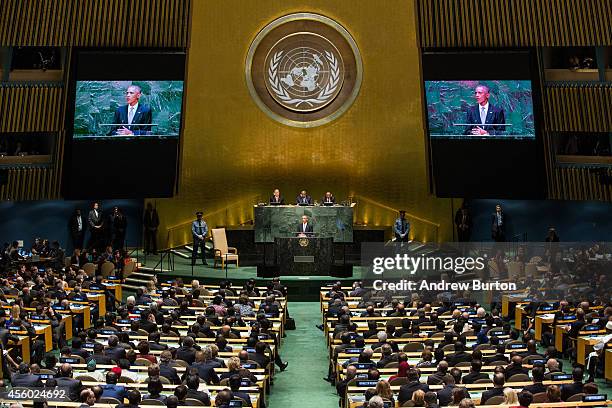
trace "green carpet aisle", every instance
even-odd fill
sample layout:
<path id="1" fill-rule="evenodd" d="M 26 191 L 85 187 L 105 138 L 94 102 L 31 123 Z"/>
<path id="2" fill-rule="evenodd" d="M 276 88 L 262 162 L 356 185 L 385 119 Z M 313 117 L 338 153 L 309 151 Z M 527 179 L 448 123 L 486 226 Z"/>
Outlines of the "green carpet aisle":
<path id="1" fill-rule="evenodd" d="M 338 406 L 338 400 L 334 388 L 322 379 L 327 376 L 328 361 L 326 348 L 323 333 L 314 326 L 321 323 L 320 306 L 318 302 L 290 302 L 288 306 L 289 313 L 296 321 L 297 331 L 287 331 L 287 336 L 284 340 L 281 357 L 290 363 L 287 370 L 281 373 L 277 372 L 269 400 L 268 408 L 287 408 L 291 407 L 302 408 L 333 408 Z"/>

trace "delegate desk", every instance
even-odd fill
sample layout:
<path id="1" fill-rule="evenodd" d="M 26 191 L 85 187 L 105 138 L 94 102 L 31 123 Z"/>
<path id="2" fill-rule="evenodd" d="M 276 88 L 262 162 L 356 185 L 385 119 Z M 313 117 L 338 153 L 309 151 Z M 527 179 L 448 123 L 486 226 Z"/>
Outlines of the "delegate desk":
<path id="1" fill-rule="evenodd" d="M 254 206 L 254 215 L 255 243 L 273 243 L 277 237 L 287 238 L 294 237 L 303 215 L 307 215 L 310 219 L 315 235 L 321 237 L 332 237 L 334 242 L 353 242 L 353 212 L 355 203 L 348 206 L 335 205 L 331 206 L 312 206 L 278 205 Z"/>
<path id="2" fill-rule="evenodd" d="M 608 381 L 612 381 L 612 349 L 607 349 L 605 352 L 605 379 Z"/>

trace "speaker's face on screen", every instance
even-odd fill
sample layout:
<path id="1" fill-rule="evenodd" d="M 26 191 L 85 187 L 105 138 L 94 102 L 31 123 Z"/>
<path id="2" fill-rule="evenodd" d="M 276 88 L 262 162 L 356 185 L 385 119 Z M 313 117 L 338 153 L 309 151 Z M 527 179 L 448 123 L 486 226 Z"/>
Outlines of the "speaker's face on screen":
<path id="1" fill-rule="evenodd" d="M 303 223 L 307 223 L 308 221 L 308 217 L 306 216 L 302 216 L 302 221 Z"/>
<path id="2" fill-rule="evenodd" d="M 127 88 L 125 96 L 127 104 L 132 105 L 133 105 L 138 102 L 138 100 L 140 97 L 141 93 L 139 88 L 135 86 L 131 86 Z"/>
<path id="3" fill-rule="evenodd" d="M 486 87 L 482 86 L 478 86 L 475 90 L 474 92 L 474 96 L 477 102 L 482 105 L 486 104 L 489 98 L 489 91 Z"/>

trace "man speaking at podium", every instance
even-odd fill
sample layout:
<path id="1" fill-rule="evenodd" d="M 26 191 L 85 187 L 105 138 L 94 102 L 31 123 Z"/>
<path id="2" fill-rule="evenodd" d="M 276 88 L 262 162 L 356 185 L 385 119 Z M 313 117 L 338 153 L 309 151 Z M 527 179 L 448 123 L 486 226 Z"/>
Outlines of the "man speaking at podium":
<path id="1" fill-rule="evenodd" d="M 138 103 L 141 96 L 141 88 L 137 85 L 130 85 L 127 89 L 125 94 L 126 104 L 117 108 L 114 115 L 113 124 L 116 124 L 111 129 L 109 135 L 120 135 L 124 136 L 137 135 L 146 135 L 150 133 L 152 126 L 145 126 L 152 123 L 152 112 L 149 106 Z M 119 126 L 119 124 L 125 124 L 128 126 Z M 138 124 L 138 126 L 133 125 Z"/>
<path id="2" fill-rule="evenodd" d="M 298 236 L 301 237 L 311 236 L 313 232 L 313 226 L 308 222 L 309 220 L 308 216 L 304 215 L 302 217 L 302 222 L 298 227 Z"/>
<path id="3" fill-rule="evenodd" d="M 505 126 L 496 126 L 494 125 L 505 124 L 505 119 L 504 110 L 489 103 L 490 91 L 488 86 L 484 85 L 478 85 L 474 92 L 474 97 L 478 104 L 469 108 L 467 112 L 467 127 L 464 133 L 466 135 L 486 136 L 489 135 L 502 135 L 505 131 Z"/>

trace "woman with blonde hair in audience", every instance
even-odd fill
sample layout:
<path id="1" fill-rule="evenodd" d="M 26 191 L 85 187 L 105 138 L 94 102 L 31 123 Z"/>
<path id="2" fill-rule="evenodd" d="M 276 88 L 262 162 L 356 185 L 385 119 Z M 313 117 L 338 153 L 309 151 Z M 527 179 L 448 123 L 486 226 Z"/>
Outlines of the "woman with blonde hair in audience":
<path id="1" fill-rule="evenodd" d="M 389 382 L 385 380 L 379 380 L 376 386 L 376 395 L 377 395 L 385 400 L 387 400 L 391 402 L 391 406 L 395 405 L 393 394 Z"/>
<path id="2" fill-rule="evenodd" d="M 425 392 L 422 390 L 416 390 L 413 394 L 411 399 L 413 402 L 415 407 L 424 407 L 425 405 Z"/>
<path id="3" fill-rule="evenodd" d="M 503 390 L 504 397 L 504 401 L 503 404 L 506 405 L 519 405 L 518 396 L 517 392 L 514 389 L 507 387 Z"/>

